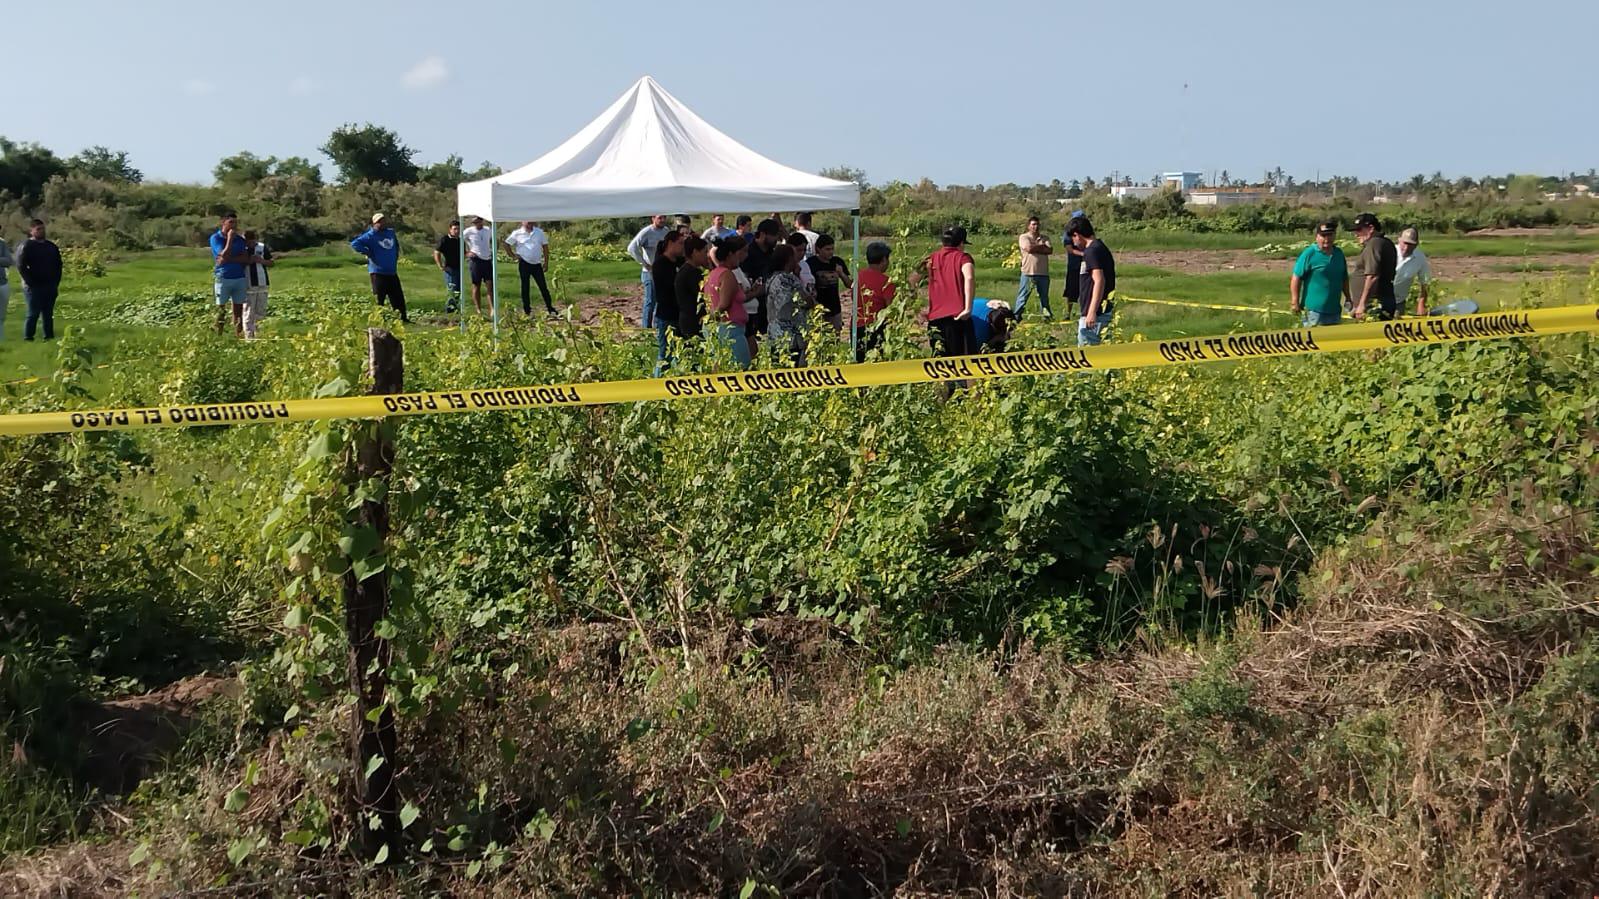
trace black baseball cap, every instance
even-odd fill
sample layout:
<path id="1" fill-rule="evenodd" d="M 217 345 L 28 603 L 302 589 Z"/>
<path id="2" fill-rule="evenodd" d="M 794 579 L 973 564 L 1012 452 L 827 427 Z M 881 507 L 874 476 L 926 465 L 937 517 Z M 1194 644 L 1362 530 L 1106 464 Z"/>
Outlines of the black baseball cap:
<path id="1" fill-rule="evenodd" d="M 1379 222 L 1377 218 L 1374 214 L 1367 212 L 1363 212 L 1355 217 L 1353 227 L 1357 229 L 1369 226 L 1377 230 L 1381 230 Z"/>
<path id="2" fill-rule="evenodd" d="M 1316 230 L 1318 234 L 1334 235 L 1337 231 L 1337 223 L 1333 220 L 1326 220 L 1319 224 Z"/>
<path id="3" fill-rule="evenodd" d="M 968 242 L 967 230 L 963 227 L 958 225 L 947 227 L 941 234 L 941 241 L 944 245 L 951 246 L 961 246 Z"/>

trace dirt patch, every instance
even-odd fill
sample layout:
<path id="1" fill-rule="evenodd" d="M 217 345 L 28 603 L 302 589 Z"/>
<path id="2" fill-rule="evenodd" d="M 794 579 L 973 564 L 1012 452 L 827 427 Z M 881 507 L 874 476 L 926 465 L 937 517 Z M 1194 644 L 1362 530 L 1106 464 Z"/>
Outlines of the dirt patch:
<path id="1" fill-rule="evenodd" d="M 1559 229 L 1515 227 L 1513 228 L 1494 228 L 1480 229 L 1467 232 L 1467 236 L 1476 237 L 1493 237 L 1497 236 L 1510 237 L 1555 237 L 1571 235 L 1583 236 L 1599 234 L 1599 227 L 1581 227 L 1573 229 Z"/>
<path id="2" fill-rule="evenodd" d="M 1270 272 L 1282 274 L 1285 280 L 1293 264 L 1292 260 L 1259 255 L 1245 250 L 1216 251 L 1202 250 L 1129 252 L 1118 254 L 1118 259 L 1128 264 L 1150 266 L 1182 274 L 1211 274 L 1229 272 Z M 1585 270 L 1594 257 L 1578 254 L 1545 254 L 1513 257 L 1493 256 L 1475 256 L 1432 258 L 1431 262 L 1435 277 L 1448 280 L 1469 279 L 1519 281 L 1526 277 L 1527 271 L 1505 270 L 1510 267 L 1530 267 L 1534 275 L 1547 274 L 1551 269 L 1568 267 Z"/>
<path id="3" fill-rule="evenodd" d="M 236 698 L 241 690 L 236 679 L 201 675 L 182 680 L 150 693 L 106 702 L 87 708 L 83 715 L 87 750 L 82 771 L 85 780 L 106 792 L 121 793 L 130 790 L 149 774 L 164 756 L 174 750 L 193 727 L 203 704 L 222 697 Z"/>

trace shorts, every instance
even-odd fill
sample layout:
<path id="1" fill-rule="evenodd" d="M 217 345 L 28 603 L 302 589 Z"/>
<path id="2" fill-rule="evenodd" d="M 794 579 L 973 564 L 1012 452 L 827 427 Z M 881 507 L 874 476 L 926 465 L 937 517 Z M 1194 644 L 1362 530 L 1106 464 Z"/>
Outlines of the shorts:
<path id="1" fill-rule="evenodd" d="M 492 260 L 485 260 L 477 257 L 469 258 L 471 283 L 475 286 L 485 283 L 492 283 L 494 268 Z"/>
<path id="2" fill-rule="evenodd" d="M 1319 326 L 1334 325 L 1341 323 L 1341 312 L 1336 308 L 1331 313 L 1321 312 L 1304 309 L 1302 313 L 1302 326 L 1307 328 Z"/>
<path id="3" fill-rule="evenodd" d="M 214 282 L 215 301 L 217 305 L 225 305 L 230 303 L 234 305 L 244 305 L 247 301 L 247 292 L 249 288 L 248 278 L 243 277 L 237 278 L 216 278 Z"/>

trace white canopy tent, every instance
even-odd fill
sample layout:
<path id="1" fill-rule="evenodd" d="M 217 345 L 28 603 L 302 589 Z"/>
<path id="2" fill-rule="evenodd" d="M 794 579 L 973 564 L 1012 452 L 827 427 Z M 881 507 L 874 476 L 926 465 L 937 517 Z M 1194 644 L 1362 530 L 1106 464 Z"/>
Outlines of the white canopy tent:
<path id="1" fill-rule="evenodd" d="M 593 121 L 560 146 L 516 170 L 458 186 L 458 211 L 461 216 L 482 216 L 492 222 L 748 211 L 849 210 L 856 215 L 856 265 L 858 269 L 859 186 L 795 170 L 762 156 L 711 126 L 646 75 Z M 499 321 L 495 289 L 494 316 Z"/>

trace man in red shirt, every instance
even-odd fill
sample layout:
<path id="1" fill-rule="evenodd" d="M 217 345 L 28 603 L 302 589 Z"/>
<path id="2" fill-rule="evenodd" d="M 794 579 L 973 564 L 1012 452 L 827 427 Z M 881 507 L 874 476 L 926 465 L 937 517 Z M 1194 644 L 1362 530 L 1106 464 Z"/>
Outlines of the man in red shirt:
<path id="1" fill-rule="evenodd" d="M 885 322 L 877 325 L 877 315 L 895 298 L 896 286 L 888 277 L 886 271 L 891 253 L 889 245 L 880 241 L 874 241 L 866 246 L 867 266 L 859 272 L 856 288 L 859 292 L 858 317 L 855 327 L 856 357 L 858 362 L 864 362 L 867 350 L 881 346 Z"/>
<path id="2" fill-rule="evenodd" d="M 930 255 L 926 262 L 929 299 L 928 325 L 934 332 L 935 354 L 943 356 L 969 355 L 978 352 L 971 315 L 975 294 L 975 266 L 973 258 L 964 249 L 967 239 L 966 228 L 952 225 L 941 234 L 941 247 Z"/>

